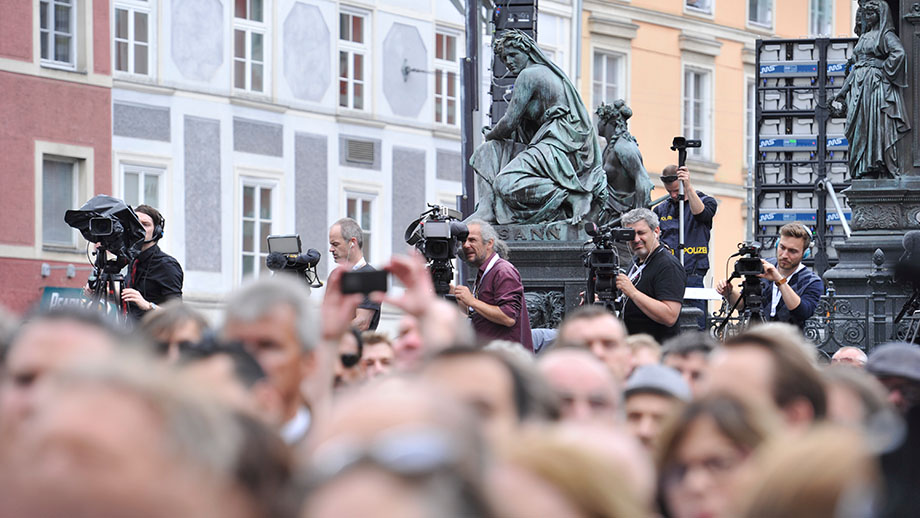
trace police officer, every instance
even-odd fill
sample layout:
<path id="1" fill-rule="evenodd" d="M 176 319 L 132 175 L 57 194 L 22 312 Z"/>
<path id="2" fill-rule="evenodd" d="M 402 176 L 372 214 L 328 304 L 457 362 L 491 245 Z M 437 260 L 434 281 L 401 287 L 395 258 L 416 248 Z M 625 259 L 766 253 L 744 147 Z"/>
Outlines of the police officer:
<path id="1" fill-rule="evenodd" d="M 679 205 L 679 182 L 683 183 L 685 196 L 684 213 L 684 268 L 687 276 L 686 287 L 703 287 L 703 279 L 709 270 L 709 243 L 713 219 L 717 209 L 717 203 L 715 199 L 699 191 L 694 190 L 691 184 L 689 169 L 685 166 L 669 165 L 662 170 L 661 180 L 669 195 L 669 200 L 656 206 L 654 210 L 660 221 L 661 241 L 668 245 L 674 254 L 679 257 Z M 703 311 L 703 316 L 698 322 L 700 329 L 705 329 L 707 306 L 705 300 L 690 300 L 689 303 Z"/>

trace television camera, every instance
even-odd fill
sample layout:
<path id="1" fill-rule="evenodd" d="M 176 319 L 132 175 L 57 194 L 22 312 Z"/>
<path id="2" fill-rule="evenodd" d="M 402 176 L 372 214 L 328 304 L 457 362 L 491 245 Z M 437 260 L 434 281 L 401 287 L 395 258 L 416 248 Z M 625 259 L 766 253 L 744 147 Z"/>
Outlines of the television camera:
<path id="1" fill-rule="evenodd" d="M 620 266 L 616 243 L 632 241 L 635 237 L 635 229 L 615 227 L 611 225 L 599 226 L 592 222 L 587 222 L 584 228 L 586 233 L 592 238 L 586 245 L 593 244 L 594 248 L 584 253 L 584 262 L 587 273 L 585 300 L 588 305 L 596 300 L 611 310 L 615 310 L 614 305 L 619 296 L 619 291 L 616 287 L 616 278 L 619 273 L 624 273 Z"/>
<path id="2" fill-rule="evenodd" d="M 95 254 L 94 268 L 89 282 L 94 306 L 111 304 L 122 308 L 121 312 L 124 316 L 126 308 L 121 301 L 121 291 L 124 279 L 120 271 L 135 259 L 146 236 L 146 232 L 133 209 L 122 200 L 106 195 L 97 195 L 89 200 L 79 209 L 65 211 L 64 220 L 69 226 L 80 231 L 86 241 L 98 244 Z"/>
<path id="3" fill-rule="evenodd" d="M 436 293 L 440 296 L 448 296 L 450 289 L 450 284 L 453 279 L 454 271 L 451 260 L 457 257 L 463 244 L 466 240 L 469 233 L 467 226 L 460 219 L 462 214 L 458 211 L 444 206 L 428 204 L 429 209 L 421 214 L 419 218 L 411 223 L 406 230 L 405 239 L 408 244 L 416 247 L 425 258 L 433 281 Z"/>
<path id="4" fill-rule="evenodd" d="M 728 279 L 728 283 L 737 278 L 742 278 L 741 294 L 725 315 L 722 321 L 717 328 L 716 336 L 722 337 L 731 316 L 743 301 L 744 305 L 740 318 L 740 329 L 745 329 L 753 324 L 764 322 L 764 317 L 762 313 L 762 284 L 760 275 L 764 273 L 763 264 L 760 253 L 763 246 L 757 241 L 738 243 L 738 251 L 729 257 L 738 257 L 732 274 Z"/>
<path id="5" fill-rule="evenodd" d="M 316 267 L 321 258 L 321 254 L 315 249 L 309 249 L 303 254 L 300 234 L 291 234 L 289 235 L 268 235 L 267 240 L 269 253 L 266 259 L 266 267 L 275 272 L 281 271 L 301 275 L 310 287 L 315 288 L 323 287 L 323 283 L 319 280 Z"/>

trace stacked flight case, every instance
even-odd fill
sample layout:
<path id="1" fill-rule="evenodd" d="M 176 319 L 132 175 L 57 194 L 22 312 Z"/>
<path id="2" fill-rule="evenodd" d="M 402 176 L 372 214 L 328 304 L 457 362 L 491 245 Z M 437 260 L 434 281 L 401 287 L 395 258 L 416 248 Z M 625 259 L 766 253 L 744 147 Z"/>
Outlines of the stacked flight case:
<path id="1" fill-rule="evenodd" d="M 755 212 L 757 216 L 755 239 L 764 245 L 763 257 L 774 257 L 779 227 L 790 222 L 800 222 L 811 230 L 814 238 L 810 256 L 805 262 L 821 275 L 837 262 L 836 244 L 842 243 L 846 236 L 838 214 L 826 187 L 828 180 L 832 185 L 847 221 L 851 214 L 844 195 L 839 194 L 850 184 L 847 172 L 848 144 L 845 134 L 845 119 L 831 117 L 828 102 L 843 83 L 847 61 L 856 42 L 855 38 L 835 39 L 821 38 L 804 40 L 758 40 L 756 48 L 756 114 L 755 139 L 758 144 L 755 156 Z"/>
<path id="2" fill-rule="evenodd" d="M 492 14 L 493 34 L 493 41 L 503 32 L 510 29 L 518 29 L 537 41 L 537 0 L 498 0 Z M 514 82 L 517 77 L 510 72 L 500 58 L 493 53 L 491 68 L 491 97 L 490 118 L 493 125 L 497 122 L 506 111 L 511 98 Z"/>

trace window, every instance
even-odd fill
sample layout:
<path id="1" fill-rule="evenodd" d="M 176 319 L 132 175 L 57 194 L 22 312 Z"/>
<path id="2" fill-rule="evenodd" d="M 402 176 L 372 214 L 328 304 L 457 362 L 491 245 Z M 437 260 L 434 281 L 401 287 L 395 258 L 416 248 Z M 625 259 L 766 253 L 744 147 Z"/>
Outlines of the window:
<path id="1" fill-rule="evenodd" d="M 234 29 L 234 88 L 255 92 L 263 92 L 265 88 L 265 57 L 266 49 L 264 44 L 266 29 L 264 22 L 264 6 L 262 0 L 235 0 Z"/>
<path id="2" fill-rule="evenodd" d="M 833 4 L 832 0 L 810 0 L 810 34 L 814 36 L 826 36 L 832 34 L 833 14 Z"/>
<path id="3" fill-rule="evenodd" d="M 133 208 L 141 204 L 146 204 L 159 209 L 162 208 L 160 194 L 160 183 L 164 170 L 160 168 L 125 164 L 122 168 L 123 174 L 123 200 Z"/>
<path id="4" fill-rule="evenodd" d="M 273 201 L 275 184 L 270 182 L 244 181 L 242 191 L 242 209 L 241 234 L 242 238 L 241 263 L 241 272 L 243 278 L 251 276 L 256 278 L 268 272 L 265 262 L 268 252 L 267 236 L 272 235 L 274 210 Z"/>
<path id="5" fill-rule="evenodd" d="M 593 81 L 593 107 L 597 107 L 603 102 L 610 104 L 614 101 L 623 97 L 622 92 L 622 65 L 625 58 L 621 55 L 595 51 L 594 58 Z"/>
<path id="6" fill-rule="evenodd" d="M 712 14 L 712 4 L 713 0 L 685 0 L 685 5 L 689 11 L 694 12 L 699 12 L 708 14 Z"/>
<path id="7" fill-rule="evenodd" d="M 750 23 L 770 28 L 772 28 L 773 22 L 773 0 L 748 0 L 748 20 Z"/>
<path id="8" fill-rule="evenodd" d="M 73 248 L 77 246 L 75 230 L 64 222 L 63 215 L 65 210 L 79 208 L 78 196 L 79 190 L 79 168 L 73 159 L 46 157 L 42 160 L 42 246 Z"/>
<path id="9" fill-rule="evenodd" d="M 753 79 L 747 79 L 746 84 L 746 95 L 745 126 L 745 163 L 748 170 L 753 167 L 756 150 L 755 145 L 755 133 L 756 117 L 755 104 L 756 94 L 755 83 Z"/>
<path id="10" fill-rule="evenodd" d="M 458 125 L 458 87 L 459 69 L 457 45 L 457 37 L 446 33 L 436 32 L 435 75 L 435 122 L 453 125 Z"/>
<path id="11" fill-rule="evenodd" d="M 370 262 L 372 257 L 373 213 L 373 207 L 375 196 L 370 194 L 346 193 L 346 217 L 351 218 L 358 222 L 363 232 L 363 238 L 364 242 L 362 251 L 366 260 Z"/>
<path id="12" fill-rule="evenodd" d="M 43 64 L 59 66 L 70 69 L 76 68 L 76 37 L 75 33 L 76 23 L 76 10 L 73 4 L 74 0 L 40 0 L 40 37 L 41 59 Z"/>
<path id="13" fill-rule="evenodd" d="M 699 148 L 688 148 L 688 155 L 700 158 L 708 158 L 709 140 L 711 111 L 710 100 L 710 73 L 700 69 L 686 68 L 684 72 L 683 119 L 683 135 L 689 139 L 699 139 L 703 141 L 703 146 Z"/>
<path id="14" fill-rule="evenodd" d="M 340 69 L 339 82 L 339 106 L 359 110 L 366 110 L 365 96 L 366 74 L 366 59 L 368 51 L 366 32 L 366 16 L 350 13 L 340 13 L 339 36 L 339 63 Z"/>
<path id="15" fill-rule="evenodd" d="M 150 44 L 149 13 L 147 2 L 138 0 L 129 4 L 116 4 L 114 11 L 114 70 L 141 75 L 149 75 Z"/>

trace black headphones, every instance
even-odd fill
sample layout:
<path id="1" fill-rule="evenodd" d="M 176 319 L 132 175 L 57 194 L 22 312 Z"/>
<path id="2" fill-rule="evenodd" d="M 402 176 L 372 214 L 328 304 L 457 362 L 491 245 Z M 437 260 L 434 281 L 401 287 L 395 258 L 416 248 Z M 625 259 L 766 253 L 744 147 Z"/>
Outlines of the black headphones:
<path id="1" fill-rule="evenodd" d="M 165 223 L 165 219 L 161 214 L 155 224 L 151 240 L 153 242 L 159 241 L 163 237 L 164 233 Z"/>

